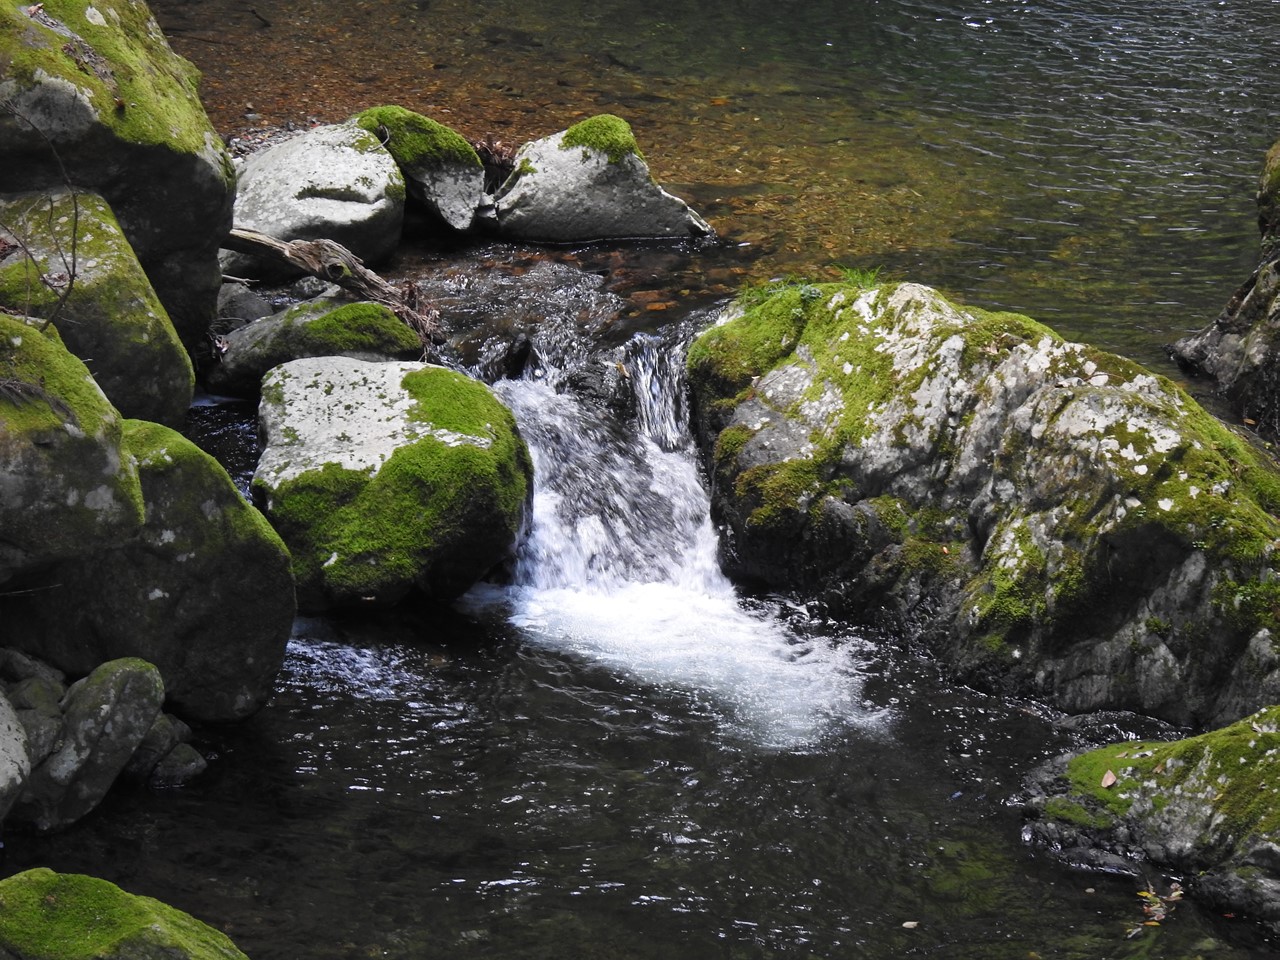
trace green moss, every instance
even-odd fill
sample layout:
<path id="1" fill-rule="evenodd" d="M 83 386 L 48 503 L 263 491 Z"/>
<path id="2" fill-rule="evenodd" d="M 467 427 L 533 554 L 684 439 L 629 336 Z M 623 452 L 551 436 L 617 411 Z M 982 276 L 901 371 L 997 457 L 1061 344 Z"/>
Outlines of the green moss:
<path id="1" fill-rule="evenodd" d="M 358 126 L 380 138 L 386 137 L 385 146 L 400 167 L 409 171 L 448 164 L 482 168 L 483 163 L 471 144 L 454 130 L 434 120 L 395 105 L 388 105 L 368 109 L 353 117 Z"/>
<path id="2" fill-rule="evenodd" d="M 588 151 L 604 154 L 612 165 L 631 154 L 643 160 L 630 125 L 623 119 L 611 114 L 599 114 L 575 124 L 564 133 L 560 145 L 562 149 L 582 148 L 586 157 Z"/>
<path id="3" fill-rule="evenodd" d="M 374 353 L 393 355 L 421 352 L 422 344 L 417 335 L 385 305 L 369 302 L 359 302 L 345 305 L 333 310 L 329 310 L 300 326 L 302 337 L 297 347 L 305 353 L 325 354 Z M 315 309 L 303 304 L 286 313 L 283 319 L 286 325 L 292 327 L 300 320 L 313 314 Z"/>
<path id="4" fill-rule="evenodd" d="M 74 874 L 58 874 L 45 868 L 35 868 L 0 881 L 0 951 L 30 960 L 95 960 L 145 955 L 178 954 L 197 960 L 244 960 L 244 956 L 224 934 L 176 909 L 150 898 L 131 895 L 105 880 Z"/>
<path id="5" fill-rule="evenodd" d="M 718 464 L 732 460 L 755 434 L 755 430 L 744 424 L 735 424 L 722 431 L 717 438 L 713 457 Z"/>
<path id="6" fill-rule="evenodd" d="M 1052 797 L 1045 803 L 1044 812 L 1045 818 L 1087 828 L 1101 830 L 1110 828 L 1115 822 L 1114 818 L 1106 814 L 1093 812 L 1077 802 L 1064 797 Z"/>
<path id="7" fill-rule="evenodd" d="M 121 0 L 98 0 L 94 5 L 104 23 L 95 23 L 85 16 L 90 5 L 83 0 L 46 0 L 41 11 L 75 35 L 72 39 L 26 13 L 27 4 L 7 4 L 0 7 L 0 37 L 10 37 L 9 42 L 0 41 L 0 57 L 8 61 L 7 75 L 24 87 L 32 84 L 38 71 L 66 80 L 85 94 L 102 120 L 121 140 L 194 154 L 206 148 L 206 138 L 216 141 L 198 95 L 199 72 L 187 61 L 172 52 L 145 4 L 128 3 Z"/>
<path id="8" fill-rule="evenodd" d="M 90 436 L 119 435 L 120 423 L 118 415 L 103 397 L 83 363 L 66 351 L 54 329 L 41 330 L 0 312 L 0 379 L 19 381 L 30 388 L 21 393 L 0 389 L 0 427 L 16 433 L 37 432 L 45 429 L 63 431 L 68 421 Z"/>
<path id="9" fill-rule="evenodd" d="M 753 526 L 767 528 L 788 526 L 797 512 L 804 513 L 821 486 L 816 464 L 810 460 L 794 460 L 775 464 L 764 464 L 744 471 L 736 480 L 736 493 L 745 501 L 754 505 L 747 522 Z"/>

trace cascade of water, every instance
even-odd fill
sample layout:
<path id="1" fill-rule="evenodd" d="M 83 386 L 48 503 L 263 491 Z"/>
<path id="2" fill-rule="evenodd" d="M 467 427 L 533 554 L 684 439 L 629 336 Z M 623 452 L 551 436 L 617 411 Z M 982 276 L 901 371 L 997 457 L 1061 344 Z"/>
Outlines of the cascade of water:
<path id="1" fill-rule="evenodd" d="M 473 593 L 471 603 L 505 602 L 511 620 L 531 641 L 572 652 L 644 682 L 685 693 L 724 718 L 725 726 L 762 744 L 793 747 L 816 739 L 833 719 L 866 720 L 857 700 L 859 685 L 850 645 L 799 639 L 772 616 L 744 608 L 718 566 L 708 500 L 682 410 L 683 345 L 641 335 L 627 346 L 623 364 L 637 403 L 634 423 L 621 423 L 598 406 L 570 392 L 556 392 L 554 371 L 537 379 L 501 382 L 494 388 L 513 411 L 534 458 L 535 482 L 532 530 L 521 548 L 510 587 Z"/>

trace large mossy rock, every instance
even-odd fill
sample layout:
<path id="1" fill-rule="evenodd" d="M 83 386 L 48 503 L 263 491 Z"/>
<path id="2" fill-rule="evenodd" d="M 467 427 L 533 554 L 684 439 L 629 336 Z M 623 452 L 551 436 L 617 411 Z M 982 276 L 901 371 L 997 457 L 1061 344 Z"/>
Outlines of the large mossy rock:
<path id="1" fill-rule="evenodd" d="M 363 603 L 392 604 L 415 590 L 437 599 L 456 598 L 513 551 L 531 489 L 531 462 L 511 414 L 484 385 L 452 370 L 420 363 L 372 363 L 343 358 L 314 358 L 295 361 L 273 369 L 264 382 L 260 418 L 265 447 L 252 483 L 254 495 L 293 553 L 301 607 L 312 610 Z"/>
<path id="2" fill-rule="evenodd" d="M 107 398 L 123 415 L 175 425 L 182 424 L 193 395 L 194 374 L 190 358 L 107 203 L 98 195 L 60 190 L 44 194 L 28 194 L 0 199 L 0 241 L 8 234 L 16 241 L 8 249 L 0 242 L 0 304 L 32 317 L 51 318 L 65 346 L 88 365 Z"/>
<path id="3" fill-rule="evenodd" d="M 236 720 L 253 713 L 268 699 L 283 658 L 295 611 L 294 588 L 288 551 L 263 516 L 242 498 L 223 467 L 189 441 L 167 427 L 140 421 L 126 422 L 125 451 L 136 467 L 145 506 L 145 523 L 136 536 L 112 548 L 87 552 L 56 565 L 42 577 L 41 587 L 0 599 L 0 611 L 13 633 L 6 641 L 72 674 L 84 674 L 103 661 L 126 656 L 143 658 L 159 667 L 170 704 L 180 715 L 201 720 Z"/>
<path id="4" fill-rule="evenodd" d="M 815 590 L 842 616 L 870 618 L 887 612 L 897 626 L 925 637 L 966 680 L 1049 698 L 1069 711 L 1129 708 L 1183 723 L 1233 720 L 1280 697 L 1280 656 L 1276 644 L 1280 591 L 1274 552 L 1280 537 L 1280 475 L 1244 441 L 1215 421 L 1174 385 L 1123 359 L 1062 339 L 1023 316 L 960 309 L 922 285 L 787 285 L 755 299 L 742 315 L 707 332 L 690 348 L 688 361 L 698 435 L 713 475 L 713 514 L 725 533 L 725 560 L 732 573 L 776 587 Z"/>
<path id="5" fill-rule="evenodd" d="M 515 156 L 515 170 L 495 196 L 499 231 L 505 237 L 530 241 L 569 242 L 616 238 L 689 238 L 710 235 L 713 229 L 682 200 L 666 192 L 654 180 L 638 148 L 630 126 L 622 119 L 605 113 L 585 120 L 565 131 L 524 145 Z"/>
<path id="6" fill-rule="evenodd" d="M 185 913 L 152 898 L 129 894 L 108 881 L 78 874 L 60 874 L 46 868 L 34 868 L 0 881 L 0 957 L 15 960 L 247 960 L 224 934 Z"/>
<path id="7" fill-rule="evenodd" d="M 240 170 L 234 216 L 236 227 L 261 232 L 279 240 L 328 239 L 341 244 L 366 263 L 375 263 L 392 253 L 399 243 L 406 195 L 404 179 L 396 163 L 375 135 L 350 122 L 319 127 L 248 156 Z M 278 264 L 265 262 L 246 254 L 224 252 L 221 260 L 225 273 L 240 277 L 277 276 L 283 268 Z"/>
<path id="8" fill-rule="evenodd" d="M 1050 762 L 1028 777 L 1027 805 L 1032 839 L 1049 846 L 1069 861 L 1112 871 L 1134 872 L 1136 862 L 1146 862 L 1162 870 L 1189 878 L 1194 895 L 1216 908 L 1249 916 L 1280 932 L 1280 707 L 1270 707 L 1221 730 L 1174 742 L 1123 742 Z"/>
<path id="9" fill-rule="evenodd" d="M 450 127 L 401 107 L 392 105 L 367 109 L 352 119 L 357 125 L 379 137 L 398 165 L 404 177 L 410 196 L 423 204 L 454 231 L 470 230 L 481 207 L 488 203 L 483 189 L 485 172 L 481 159 L 468 141 Z"/>
<path id="10" fill-rule="evenodd" d="M 327 300 L 304 302 L 239 328 L 221 338 L 219 360 L 205 373 L 209 390 L 226 395 L 257 398 L 262 378 L 269 369 L 291 360 L 323 356 L 342 356 L 371 361 L 422 358 L 423 343 L 394 312 L 382 304 L 363 302 L 342 304 Z"/>
<path id="11" fill-rule="evenodd" d="M 1204 329 L 1178 341 L 1170 348 L 1174 358 L 1191 370 L 1215 378 L 1217 386 L 1233 409 L 1270 439 L 1280 439 L 1280 141 L 1267 154 L 1257 193 L 1258 221 L 1262 236 L 1260 262 L 1252 274 L 1235 292 L 1218 317 Z"/>
<path id="12" fill-rule="evenodd" d="M 82 362 L 67 352 L 53 328 L 42 332 L 35 326 L 0 312 L 0 584 L 19 573 L 123 542 L 141 529 L 144 512 L 136 465 L 122 450 L 123 423 Z"/>
<path id="13" fill-rule="evenodd" d="M 228 154 L 209 122 L 197 94 L 198 71 L 172 51 L 145 3 L 131 0 L 47 0 L 42 4 L 9 3 L 0 8 L 0 192 L 39 191 L 64 188 L 67 180 L 106 198 L 189 352 L 202 349 L 221 280 L 216 251 L 230 227 L 236 179 Z"/>
<path id="14" fill-rule="evenodd" d="M 154 666 L 137 658 L 124 658 L 101 664 L 91 674 L 72 685 L 65 696 L 62 734 L 52 753 L 35 766 L 10 814 L 12 820 L 45 832 L 64 829 L 98 806 L 145 738 L 160 713 L 165 694 L 162 678 Z"/>

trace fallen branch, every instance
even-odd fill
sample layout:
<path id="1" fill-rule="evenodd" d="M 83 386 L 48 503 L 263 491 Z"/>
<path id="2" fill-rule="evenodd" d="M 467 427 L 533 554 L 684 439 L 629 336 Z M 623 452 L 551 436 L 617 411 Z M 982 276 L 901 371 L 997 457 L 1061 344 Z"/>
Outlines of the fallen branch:
<path id="1" fill-rule="evenodd" d="M 434 346 L 446 340 L 439 326 L 438 312 L 432 307 L 423 308 L 418 299 L 416 287 L 408 280 L 397 288 L 366 268 L 361 260 L 340 244 L 327 239 L 282 241 L 261 232 L 235 227 L 222 244 L 229 250 L 289 265 L 306 273 L 336 284 L 364 299 L 384 304 L 415 332 L 427 352 L 434 353 Z"/>

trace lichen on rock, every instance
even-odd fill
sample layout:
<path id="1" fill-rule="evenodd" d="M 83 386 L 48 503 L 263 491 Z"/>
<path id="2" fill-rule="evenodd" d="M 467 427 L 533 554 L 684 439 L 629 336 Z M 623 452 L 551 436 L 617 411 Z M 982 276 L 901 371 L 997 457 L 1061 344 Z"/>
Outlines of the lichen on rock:
<path id="1" fill-rule="evenodd" d="M 302 607 L 311 610 L 365 603 L 392 604 L 414 591 L 445 600 L 459 595 L 513 551 L 531 487 L 531 461 L 511 415 L 484 385 L 451 370 L 419 363 L 370 363 L 341 357 L 298 360 L 273 369 L 265 380 L 260 410 L 265 446 L 253 483 L 254 495 L 293 553 Z"/>
<path id="2" fill-rule="evenodd" d="M 1222 729 L 1172 742 L 1125 741 L 1052 761 L 1029 776 L 1027 806 L 1031 839 L 1051 847 L 1068 860 L 1124 870 L 1138 860 L 1191 879 L 1193 893 L 1216 907 L 1249 915 L 1280 932 L 1280 707 L 1271 706 Z"/>
<path id="3" fill-rule="evenodd" d="M 1279 538 L 1280 476 L 1244 440 L 1218 423 L 1175 386 L 1127 360 L 1061 338 L 1024 316 L 960 308 L 919 284 L 789 284 L 753 297 L 692 345 L 688 360 L 698 436 L 713 477 L 713 514 L 727 532 L 726 563 L 738 575 L 782 588 L 815 588 L 842 615 L 871 618 L 883 614 L 929 640 L 964 677 L 990 686 L 1046 696 L 1070 710 L 1129 707 L 1181 722 L 1236 719 L 1280 693 L 1280 661 L 1272 645 L 1278 590 L 1272 557 Z"/>

